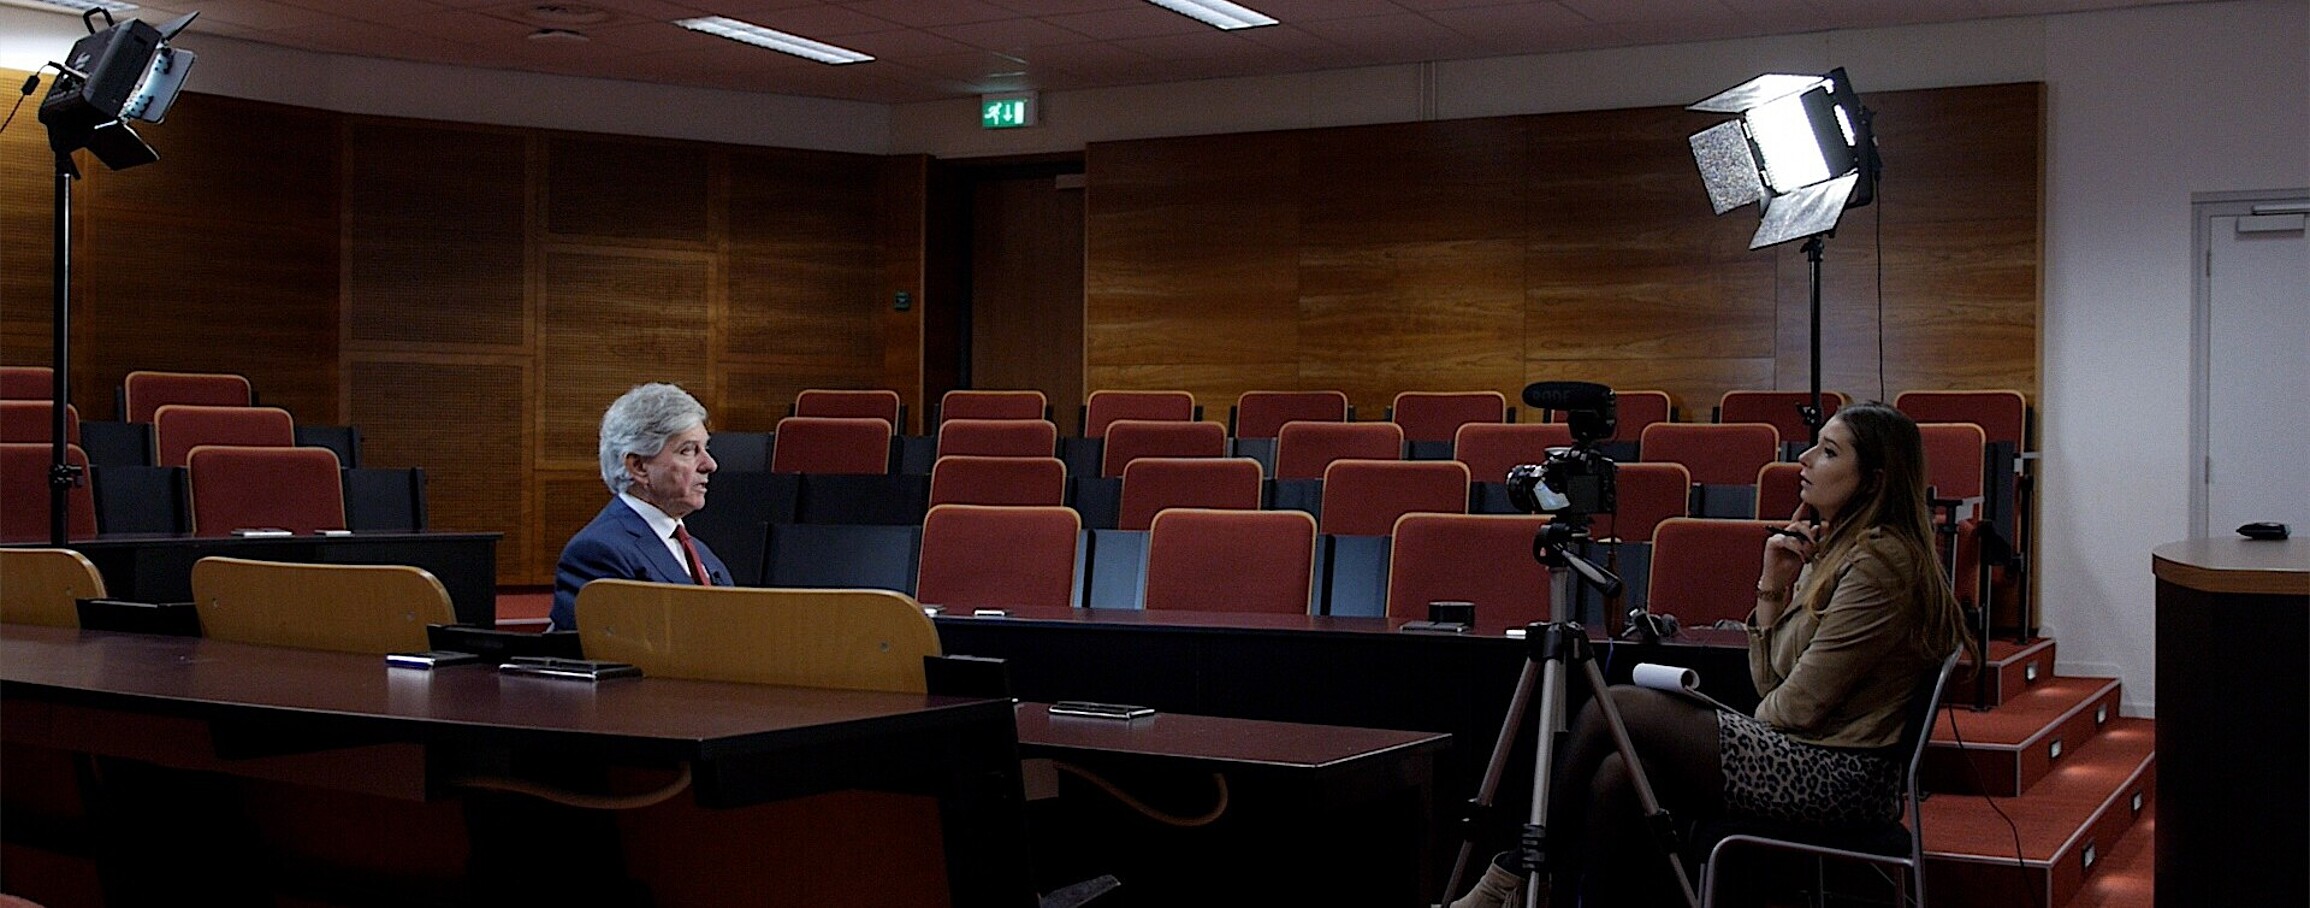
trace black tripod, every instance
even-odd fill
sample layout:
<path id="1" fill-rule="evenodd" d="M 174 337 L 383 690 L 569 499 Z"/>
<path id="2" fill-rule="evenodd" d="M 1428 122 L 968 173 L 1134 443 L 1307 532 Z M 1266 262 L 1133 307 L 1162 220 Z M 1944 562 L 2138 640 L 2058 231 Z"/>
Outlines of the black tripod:
<path id="1" fill-rule="evenodd" d="M 1586 518 L 1559 516 L 1534 539 L 1534 556 L 1550 570 L 1551 620 L 1526 627 L 1526 657 L 1500 734 L 1494 746 L 1471 811 L 1471 820 L 1445 891 L 1444 904 L 1458 894 L 1475 849 L 1478 830 L 1473 820 L 1489 813 L 1526 712 L 1531 708 L 1537 683 L 1540 713 L 1534 761 L 1533 792 L 1526 823 L 1519 834 L 1518 854 L 1526 877 L 1524 905 L 1535 906 L 1549 866 L 1549 833 L 1547 829 L 1556 743 L 1566 730 L 1566 664 L 1577 664 L 1609 727 L 1617 749 L 1629 769 L 1651 833 L 1672 870 L 1688 905 L 1699 904 L 1679 855 L 1673 818 L 1660 806 L 1619 713 L 1609 696 L 1584 628 L 1567 617 L 1575 575 L 1607 597 L 1619 594 L 1621 580 L 1566 547 L 1586 538 Z"/>

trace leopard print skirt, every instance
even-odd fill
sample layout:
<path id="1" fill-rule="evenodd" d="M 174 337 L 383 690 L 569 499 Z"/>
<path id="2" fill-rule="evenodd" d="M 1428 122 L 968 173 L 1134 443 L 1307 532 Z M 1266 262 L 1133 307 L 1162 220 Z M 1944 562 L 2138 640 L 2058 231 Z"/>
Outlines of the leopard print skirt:
<path id="1" fill-rule="evenodd" d="M 1799 742 L 1749 715 L 1717 710 L 1727 813 L 1776 821 L 1829 827 L 1869 825 L 1899 819 L 1902 767 L 1893 760 L 1874 752 L 1826 747 Z"/>

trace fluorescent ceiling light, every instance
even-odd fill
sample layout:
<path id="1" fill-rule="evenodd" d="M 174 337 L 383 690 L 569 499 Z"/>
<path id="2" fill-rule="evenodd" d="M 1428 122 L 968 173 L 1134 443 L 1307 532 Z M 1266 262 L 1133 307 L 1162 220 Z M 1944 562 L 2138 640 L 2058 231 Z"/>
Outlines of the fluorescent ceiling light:
<path id="1" fill-rule="evenodd" d="M 676 25 L 696 31 L 832 65 L 837 65 L 873 61 L 874 56 L 718 15 L 674 21 Z"/>
<path id="2" fill-rule="evenodd" d="M 1154 4 L 1190 17 L 1224 30 L 1230 30 L 1279 24 L 1278 20 L 1226 0 L 1147 0 Z"/>
<path id="3" fill-rule="evenodd" d="M 44 9 L 65 11 L 75 14 L 83 13 L 91 8 L 100 8 L 113 13 L 131 11 L 139 8 L 138 4 L 114 0 L 5 0 L 15 5 Z"/>

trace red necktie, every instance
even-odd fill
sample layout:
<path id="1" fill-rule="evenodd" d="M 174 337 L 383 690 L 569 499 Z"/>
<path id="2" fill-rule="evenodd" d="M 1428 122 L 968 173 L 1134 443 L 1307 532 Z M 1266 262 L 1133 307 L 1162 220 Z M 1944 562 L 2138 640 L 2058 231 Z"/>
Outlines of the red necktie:
<path id="1" fill-rule="evenodd" d="M 689 570 L 694 581 L 700 585 L 710 585 L 711 581 L 703 565 L 699 550 L 690 535 L 681 524 L 677 524 L 673 535 L 681 544 L 686 554 Z"/>

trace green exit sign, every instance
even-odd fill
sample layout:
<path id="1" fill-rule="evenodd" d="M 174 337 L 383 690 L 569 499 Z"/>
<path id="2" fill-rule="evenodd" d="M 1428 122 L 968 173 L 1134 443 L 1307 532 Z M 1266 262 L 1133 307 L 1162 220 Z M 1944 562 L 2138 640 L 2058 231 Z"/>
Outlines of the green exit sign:
<path id="1" fill-rule="evenodd" d="M 1036 123 L 1036 98 L 1033 92 L 982 95 L 981 126 L 987 129 L 1002 129 L 1032 126 Z"/>

